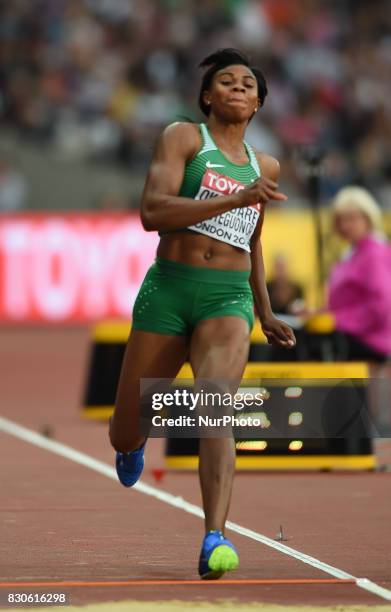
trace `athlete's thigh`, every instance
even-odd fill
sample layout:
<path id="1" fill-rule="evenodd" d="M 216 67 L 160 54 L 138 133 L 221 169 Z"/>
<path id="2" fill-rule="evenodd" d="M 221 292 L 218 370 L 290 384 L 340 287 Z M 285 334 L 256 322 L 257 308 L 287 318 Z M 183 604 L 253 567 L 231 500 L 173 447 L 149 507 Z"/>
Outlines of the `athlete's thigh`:
<path id="1" fill-rule="evenodd" d="M 118 385 L 115 408 L 110 427 L 112 440 L 130 439 L 133 435 L 137 435 L 140 411 L 140 379 L 147 378 L 160 378 L 173 379 L 187 358 L 189 341 L 187 337 L 176 335 L 170 336 L 162 334 L 132 330 L 126 347 Z"/>
<path id="2" fill-rule="evenodd" d="M 223 316 L 202 320 L 192 333 L 190 348 L 190 361 L 194 374 L 198 378 L 225 378 L 240 381 L 248 358 L 250 334 L 248 322 L 243 318 L 235 316 Z"/>
<path id="3" fill-rule="evenodd" d="M 137 391 L 137 397 L 139 392 L 139 382 L 141 378 L 174 378 L 186 359 L 188 352 L 189 339 L 185 336 L 160 334 L 136 330 L 132 330 L 125 350 L 117 392 L 117 408 L 121 407 L 122 402 L 129 406 L 130 395 Z"/>

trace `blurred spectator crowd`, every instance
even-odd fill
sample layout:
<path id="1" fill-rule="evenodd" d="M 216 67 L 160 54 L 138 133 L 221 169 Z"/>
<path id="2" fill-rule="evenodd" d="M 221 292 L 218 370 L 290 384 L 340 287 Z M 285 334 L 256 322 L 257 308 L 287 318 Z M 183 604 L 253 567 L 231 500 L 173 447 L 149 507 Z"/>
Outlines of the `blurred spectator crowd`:
<path id="1" fill-rule="evenodd" d="M 265 73 L 270 88 L 265 107 L 250 124 L 248 140 L 259 149 L 273 154 L 282 161 L 285 186 L 300 197 L 302 187 L 297 171 L 297 157 L 303 144 L 318 143 L 325 153 L 325 176 L 322 195 L 328 200 L 345 183 L 360 183 L 376 194 L 383 206 L 391 206 L 391 98 L 389 94 L 391 67 L 391 4 L 390 0 L 228 0 L 24 0 L 0 0 L 0 127 L 13 130 L 19 137 L 56 150 L 66 157 L 103 160 L 138 171 L 144 170 L 157 134 L 165 124 L 186 117 L 197 121 L 201 118 L 196 103 L 201 75 L 197 65 L 203 57 L 220 47 L 236 47 L 248 52 Z"/>

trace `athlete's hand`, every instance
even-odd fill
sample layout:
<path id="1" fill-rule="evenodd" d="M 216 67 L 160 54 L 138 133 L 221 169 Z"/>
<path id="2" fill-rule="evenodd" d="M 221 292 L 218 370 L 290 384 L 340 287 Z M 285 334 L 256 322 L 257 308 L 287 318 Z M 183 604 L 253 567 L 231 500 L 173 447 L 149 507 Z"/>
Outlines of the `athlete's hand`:
<path id="1" fill-rule="evenodd" d="M 287 348 L 293 348 L 296 344 L 295 336 L 291 328 L 284 322 L 278 319 L 273 315 L 271 315 L 261 321 L 262 330 L 266 337 L 269 344 Z"/>
<path id="2" fill-rule="evenodd" d="M 258 179 L 242 190 L 238 193 L 239 207 L 245 207 L 257 203 L 265 204 L 270 200 L 286 201 L 288 199 L 286 195 L 277 191 L 278 185 L 276 182 L 266 177 L 263 177 Z"/>

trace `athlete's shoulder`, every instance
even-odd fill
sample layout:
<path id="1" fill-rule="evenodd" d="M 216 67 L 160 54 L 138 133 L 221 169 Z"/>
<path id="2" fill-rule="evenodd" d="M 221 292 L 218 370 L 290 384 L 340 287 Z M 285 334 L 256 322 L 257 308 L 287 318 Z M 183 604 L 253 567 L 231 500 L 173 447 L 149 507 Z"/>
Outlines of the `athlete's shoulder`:
<path id="1" fill-rule="evenodd" d="M 277 181 L 279 177 L 280 173 L 280 164 L 278 160 L 272 156 L 258 151 L 254 150 L 257 160 L 261 170 L 262 175 L 275 181 Z"/>
<path id="2" fill-rule="evenodd" d="M 199 125 L 195 123 L 182 121 L 178 121 L 170 124 L 165 127 L 162 133 L 170 136 L 171 137 L 181 137 L 186 136 L 190 137 L 193 135 L 199 135 Z"/>
<path id="3" fill-rule="evenodd" d="M 160 136 L 160 141 L 169 146 L 174 146 L 179 149 L 188 156 L 192 156 L 199 150 L 201 142 L 201 138 L 198 124 L 187 122 L 174 122 L 165 127 Z"/>

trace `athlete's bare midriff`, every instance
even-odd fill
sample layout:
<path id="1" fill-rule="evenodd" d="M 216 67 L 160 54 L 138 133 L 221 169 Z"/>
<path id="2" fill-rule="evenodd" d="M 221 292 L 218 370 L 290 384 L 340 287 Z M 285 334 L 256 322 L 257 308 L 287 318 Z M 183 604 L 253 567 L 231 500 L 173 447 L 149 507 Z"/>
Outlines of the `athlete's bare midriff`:
<path id="1" fill-rule="evenodd" d="M 248 252 L 236 247 L 206 236 L 192 232 L 179 232 L 171 232 L 161 237 L 156 256 L 192 266 L 202 267 L 206 267 L 229 270 L 251 270 L 251 260 Z"/>

